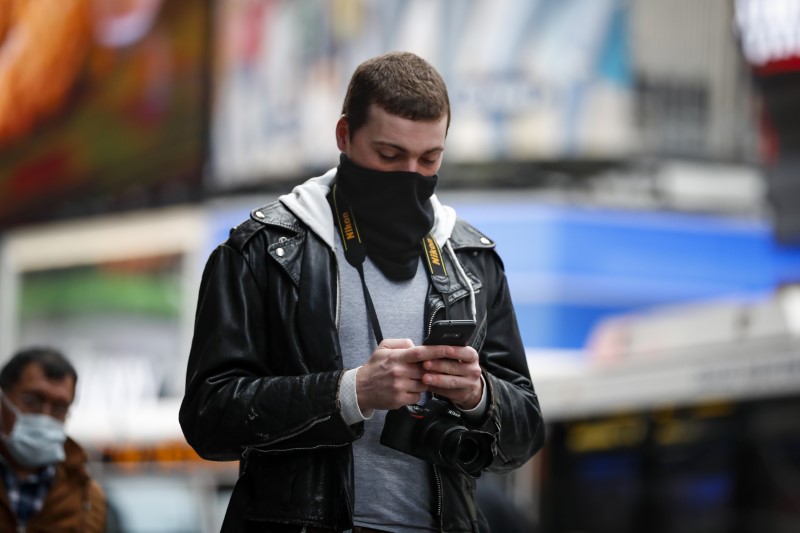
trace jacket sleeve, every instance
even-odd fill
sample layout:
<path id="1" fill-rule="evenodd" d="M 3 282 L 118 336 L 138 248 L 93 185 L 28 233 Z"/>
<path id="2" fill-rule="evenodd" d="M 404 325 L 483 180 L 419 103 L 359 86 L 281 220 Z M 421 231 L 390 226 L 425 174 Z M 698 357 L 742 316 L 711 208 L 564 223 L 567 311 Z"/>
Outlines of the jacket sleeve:
<path id="1" fill-rule="evenodd" d="M 484 429 L 496 435 L 496 458 L 487 470 L 498 472 L 504 472 L 521 466 L 544 445 L 544 423 L 538 400 L 531 378 L 506 278 L 501 263 L 495 254 L 491 252 L 486 280 L 494 280 L 489 286 L 486 321 L 486 333 L 480 353 L 480 358 L 489 392 L 489 406 Z"/>
<path id="2" fill-rule="evenodd" d="M 348 427 L 339 414 L 337 391 L 343 371 L 338 370 L 310 373 L 288 365 L 285 353 L 269 353 L 271 329 L 265 306 L 265 293 L 271 289 L 257 282 L 246 257 L 238 250 L 223 244 L 212 253 L 206 265 L 201 282 L 193 337 L 187 370 L 186 388 L 179 415 L 180 423 L 188 443 L 205 459 L 234 460 L 240 458 L 245 448 L 252 447 L 279 449 L 339 445 L 353 441 L 363 430 L 363 424 Z"/>

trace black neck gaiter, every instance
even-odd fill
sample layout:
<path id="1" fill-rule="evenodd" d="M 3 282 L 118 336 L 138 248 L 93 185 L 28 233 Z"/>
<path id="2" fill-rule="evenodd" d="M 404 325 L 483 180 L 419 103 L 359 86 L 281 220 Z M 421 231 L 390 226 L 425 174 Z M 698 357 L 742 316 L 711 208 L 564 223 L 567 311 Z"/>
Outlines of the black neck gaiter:
<path id="1" fill-rule="evenodd" d="M 342 153 L 336 176 L 337 200 L 349 205 L 355 217 L 359 232 L 368 256 L 384 275 L 393 280 L 410 280 L 416 273 L 421 250 L 421 239 L 431 231 L 434 219 L 433 210 L 429 200 L 433 193 L 438 179 L 437 175 L 425 176 L 415 172 L 399 171 L 386 172 L 368 169 L 355 165 Z"/>

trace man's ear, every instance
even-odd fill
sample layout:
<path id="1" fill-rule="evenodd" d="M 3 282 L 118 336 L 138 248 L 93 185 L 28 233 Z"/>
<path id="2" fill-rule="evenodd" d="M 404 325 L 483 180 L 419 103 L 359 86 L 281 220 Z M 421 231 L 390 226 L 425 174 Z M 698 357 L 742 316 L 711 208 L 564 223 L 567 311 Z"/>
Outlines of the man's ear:
<path id="1" fill-rule="evenodd" d="M 350 139 L 349 126 L 346 116 L 342 115 L 337 122 L 335 130 L 336 140 L 338 149 L 342 152 L 347 153 Z"/>

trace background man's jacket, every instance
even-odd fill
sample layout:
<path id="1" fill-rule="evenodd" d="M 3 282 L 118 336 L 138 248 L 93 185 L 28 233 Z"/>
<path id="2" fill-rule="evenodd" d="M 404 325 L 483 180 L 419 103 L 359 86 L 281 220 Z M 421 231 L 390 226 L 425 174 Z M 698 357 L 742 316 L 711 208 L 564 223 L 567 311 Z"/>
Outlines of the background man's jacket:
<path id="1" fill-rule="evenodd" d="M 84 450 L 74 441 L 68 438 L 65 443 L 66 459 L 56 465 L 56 474 L 41 510 L 30 517 L 24 531 L 28 533 L 102 533 L 106 531 L 107 509 L 106 498 L 100 485 L 90 477 L 86 469 L 87 456 Z M 6 490 L 0 485 L 0 532 L 18 532 L 17 520 L 11 508 Z"/>

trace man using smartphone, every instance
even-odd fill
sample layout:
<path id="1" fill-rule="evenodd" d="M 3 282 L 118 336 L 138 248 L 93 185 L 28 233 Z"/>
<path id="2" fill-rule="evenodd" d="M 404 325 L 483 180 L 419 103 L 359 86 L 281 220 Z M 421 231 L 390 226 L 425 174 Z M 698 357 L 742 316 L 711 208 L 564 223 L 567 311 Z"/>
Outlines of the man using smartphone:
<path id="1" fill-rule="evenodd" d="M 524 464 L 543 444 L 543 420 L 527 365 L 503 269 L 493 241 L 462 220 L 434 195 L 450 120 L 449 100 L 443 79 L 429 63 L 412 53 L 394 52 L 365 61 L 353 73 L 334 133 L 341 156 L 339 166 L 302 184 L 273 204 L 254 210 L 210 256 L 203 276 L 180 420 L 188 442 L 206 459 L 241 460 L 241 471 L 226 514 L 222 531 L 478 532 L 481 523 L 475 500 L 475 473 L 449 468 L 379 444 L 387 411 L 422 402 L 432 395 L 445 403 L 444 412 L 491 443 L 485 469 L 502 473 Z M 423 344 L 435 321 L 456 319 L 474 324 L 464 345 Z"/>

